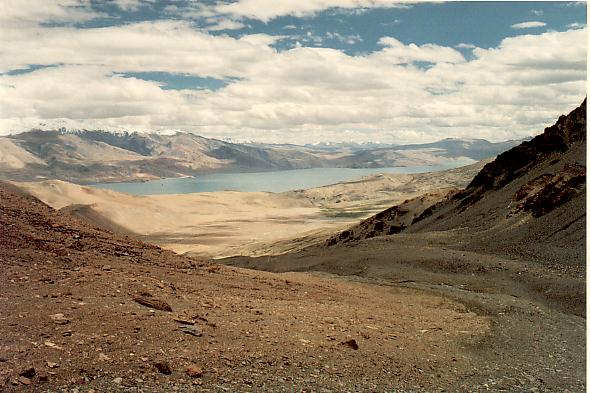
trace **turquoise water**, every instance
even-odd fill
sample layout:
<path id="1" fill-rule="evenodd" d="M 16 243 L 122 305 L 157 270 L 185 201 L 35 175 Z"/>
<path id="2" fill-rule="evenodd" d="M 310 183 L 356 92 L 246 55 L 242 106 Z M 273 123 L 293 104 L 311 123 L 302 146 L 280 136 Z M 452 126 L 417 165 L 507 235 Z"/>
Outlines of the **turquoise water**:
<path id="1" fill-rule="evenodd" d="M 359 169 L 345 168 L 320 168 L 276 171 L 249 173 L 225 173 L 205 174 L 189 178 L 170 178 L 137 183 L 102 183 L 92 185 L 98 188 L 103 188 L 138 195 L 169 194 L 182 194 L 200 192 L 209 192 L 230 190 L 241 191 L 257 191 L 280 192 L 318 187 L 345 181 L 355 180 L 364 176 L 382 173 L 388 173 L 407 174 L 439 171 L 470 164 L 476 161 L 466 159 L 440 165 L 432 166 L 398 167 L 380 168 L 363 168 Z"/>

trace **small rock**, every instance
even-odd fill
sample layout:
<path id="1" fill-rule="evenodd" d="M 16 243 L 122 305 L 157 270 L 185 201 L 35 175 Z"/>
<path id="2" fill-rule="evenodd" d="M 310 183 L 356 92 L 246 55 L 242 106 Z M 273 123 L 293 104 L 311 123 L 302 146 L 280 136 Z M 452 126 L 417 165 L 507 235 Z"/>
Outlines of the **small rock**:
<path id="1" fill-rule="evenodd" d="M 48 380 L 48 374 L 44 373 L 45 372 L 41 372 L 38 374 L 38 378 L 40 382 L 47 382 Z"/>
<path id="2" fill-rule="evenodd" d="M 124 380 L 120 377 L 116 377 L 118 378 L 115 378 L 111 381 L 116 384 L 121 384 L 123 381 Z"/>
<path id="3" fill-rule="evenodd" d="M 22 376 L 21 375 L 18 379 L 18 382 L 25 385 L 29 385 L 31 384 L 31 380 L 29 378 Z"/>
<path id="4" fill-rule="evenodd" d="M 182 326 L 178 328 L 181 332 L 192 335 L 197 337 L 201 337 L 203 335 L 202 334 L 196 327 L 192 326 Z"/>
<path id="5" fill-rule="evenodd" d="M 32 367 L 30 367 L 24 370 L 19 373 L 20 376 L 25 377 L 30 379 L 34 377 L 36 373 L 36 370 Z"/>
<path id="6" fill-rule="evenodd" d="M 200 367 L 193 364 L 187 367 L 185 371 L 187 375 L 188 375 L 193 378 L 199 378 L 203 376 L 203 369 Z"/>
<path id="7" fill-rule="evenodd" d="M 53 369 L 54 368 L 58 368 L 59 366 L 59 364 L 54 362 L 48 361 L 46 363 L 48 367 Z"/>
<path id="8" fill-rule="evenodd" d="M 109 265 L 103 265 L 102 270 L 107 271 L 113 270 L 111 269 L 113 268 Z"/>
<path id="9" fill-rule="evenodd" d="M 167 362 L 161 361 L 163 362 L 158 362 L 154 363 L 154 367 L 160 372 L 163 374 L 168 375 L 172 374 L 171 368 Z"/>
<path id="10" fill-rule="evenodd" d="M 68 324 L 70 321 L 61 313 L 57 313 L 59 314 L 54 314 L 49 316 L 55 324 L 62 325 Z"/>
<path id="11" fill-rule="evenodd" d="M 100 354 L 99 355 L 98 360 L 101 361 L 107 361 L 111 360 L 110 357 L 102 353 Z"/>
<path id="12" fill-rule="evenodd" d="M 0 356 L 0 363 L 7 362 L 8 360 L 9 359 L 3 356 Z"/>
<path id="13" fill-rule="evenodd" d="M 52 342 L 48 341 L 45 341 L 44 344 L 46 346 L 52 348 L 61 350 L 62 348 L 56 344 Z"/>
<path id="14" fill-rule="evenodd" d="M 137 294 L 133 295 L 133 300 L 142 305 L 153 308 L 158 310 L 171 312 L 173 310 L 169 304 L 162 300 L 154 298 L 151 294 L 147 293 L 143 293 L 141 294 Z"/>
<path id="15" fill-rule="evenodd" d="M 344 341 L 340 344 L 345 345 L 355 350 L 358 350 L 359 348 L 359 347 L 355 339 L 350 339 L 346 341 Z"/>
<path id="16" fill-rule="evenodd" d="M 174 321 L 184 325 L 193 325 L 196 323 L 192 320 L 190 320 L 186 318 L 182 318 L 181 317 L 177 318 L 173 318 Z"/>

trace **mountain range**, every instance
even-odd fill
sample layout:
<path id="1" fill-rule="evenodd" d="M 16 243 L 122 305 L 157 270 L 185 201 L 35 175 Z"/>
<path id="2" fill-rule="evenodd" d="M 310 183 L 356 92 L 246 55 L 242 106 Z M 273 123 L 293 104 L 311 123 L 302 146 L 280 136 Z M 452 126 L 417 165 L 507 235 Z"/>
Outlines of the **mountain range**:
<path id="1" fill-rule="evenodd" d="M 434 143 L 407 145 L 355 144 L 286 145 L 274 144 L 234 143 L 203 137 L 188 133 L 177 133 L 170 135 L 96 131 L 87 130 L 70 132 L 64 130 L 48 131 L 33 130 L 20 134 L 0 137 L 0 177 L 11 180 L 28 181 L 51 179 L 65 180 L 83 184 L 100 182 L 139 181 L 159 178 L 191 176 L 207 172 L 244 172 L 331 167 L 356 168 L 403 166 L 422 166 L 435 165 L 459 159 L 467 161 L 492 157 L 520 143 L 516 141 L 493 143 L 480 139 L 445 139 Z"/>

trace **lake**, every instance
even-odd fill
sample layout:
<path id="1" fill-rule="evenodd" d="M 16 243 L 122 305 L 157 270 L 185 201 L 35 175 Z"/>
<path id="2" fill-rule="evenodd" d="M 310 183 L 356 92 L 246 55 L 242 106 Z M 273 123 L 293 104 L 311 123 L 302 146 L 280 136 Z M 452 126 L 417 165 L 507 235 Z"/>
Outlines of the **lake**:
<path id="1" fill-rule="evenodd" d="M 228 190 L 253 192 L 257 191 L 280 192 L 318 187 L 358 179 L 364 176 L 385 173 L 407 174 L 431 172 L 444 170 L 471 164 L 476 161 L 468 159 L 462 159 L 435 166 L 393 167 L 383 168 L 362 168 L 358 169 L 346 168 L 320 168 L 273 171 L 249 173 L 221 173 L 205 174 L 187 178 L 169 178 L 143 182 L 115 183 L 103 183 L 95 184 L 91 186 L 137 195 L 172 194 L 181 194 L 201 192 L 211 192 Z"/>

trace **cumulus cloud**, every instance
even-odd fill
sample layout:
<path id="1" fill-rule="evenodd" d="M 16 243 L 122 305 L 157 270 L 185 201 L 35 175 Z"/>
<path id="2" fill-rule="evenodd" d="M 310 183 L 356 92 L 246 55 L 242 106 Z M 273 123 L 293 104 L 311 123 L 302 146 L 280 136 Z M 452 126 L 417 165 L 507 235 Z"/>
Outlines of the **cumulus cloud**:
<path id="1" fill-rule="evenodd" d="M 110 0 L 111 2 L 119 8 L 125 11 L 135 11 L 142 7 L 143 6 L 148 6 L 152 5 L 155 1 L 156 0 Z"/>
<path id="2" fill-rule="evenodd" d="M 40 0 L 29 0 L 25 1 L 17 0 L 4 0 L 0 2 L 0 25 L 9 26 L 7 25 L 22 26 L 31 23 L 37 23 L 48 20 L 59 23 L 68 22 L 78 22 L 92 19 L 101 15 L 92 9 L 90 0 L 56 0 L 52 1 Z"/>
<path id="3" fill-rule="evenodd" d="M 212 31 L 227 30 L 238 30 L 247 26 L 244 23 L 229 19 L 221 18 L 222 19 L 214 18 L 210 18 L 206 21 L 211 24 L 206 27 L 206 30 Z"/>
<path id="4" fill-rule="evenodd" d="M 575 22 L 577 23 L 572 23 L 568 25 L 568 28 L 573 29 L 585 28 L 586 26 L 586 24 Z"/>
<path id="5" fill-rule="evenodd" d="M 475 45 L 471 44 L 464 43 L 460 43 L 456 45 L 455 44 L 455 48 L 466 49 L 475 49 L 476 47 Z"/>
<path id="6" fill-rule="evenodd" d="M 101 28 L 78 29 L 70 27 L 47 28 L 38 26 L 30 29 L 6 28 L 1 32 L 6 40 L 0 44 L 0 73 L 25 67 L 29 64 L 73 64 L 94 66 L 105 64 L 113 70 L 124 71 L 159 71 L 189 73 L 207 77 L 223 78 L 230 76 L 242 77 L 250 66 L 251 59 L 275 52 L 272 48 L 259 43 L 264 38 L 264 43 L 272 42 L 268 35 L 258 35 L 251 39 L 247 35 L 238 40 L 227 36 L 214 37 L 205 32 L 192 29 L 189 23 L 178 21 L 159 21 Z"/>
<path id="7" fill-rule="evenodd" d="M 329 39 L 336 40 L 350 45 L 358 43 L 363 41 L 362 37 L 358 34 L 350 35 L 343 35 L 336 32 L 327 32 L 325 36 Z"/>
<path id="8" fill-rule="evenodd" d="M 545 22 L 537 21 L 526 21 L 528 22 L 523 22 L 515 24 L 514 23 L 511 27 L 514 29 L 522 29 L 535 28 L 547 26 Z"/>
<path id="9" fill-rule="evenodd" d="M 388 0 L 308 0 L 304 1 L 296 0 L 239 0 L 236 2 L 216 5 L 214 8 L 216 12 L 231 15 L 235 17 L 256 19 L 266 22 L 278 17 L 287 15 L 299 17 L 310 16 L 327 9 L 333 8 L 344 9 L 359 9 L 393 7 L 407 7 L 410 1 Z"/>
<path id="10" fill-rule="evenodd" d="M 397 64 L 416 62 L 440 63 L 444 62 L 453 63 L 459 63 L 465 60 L 461 53 L 452 48 L 431 44 L 417 45 L 412 43 L 408 45 L 404 44 L 392 37 L 382 37 L 378 42 L 386 48 L 372 56 L 386 62 Z"/>
<path id="11" fill-rule="evenodd" d="M 281 36 L 254 34 L 234 38 L 223 35 L 211 35 L 183 21 L 159 21 L 98 28 L 77 29 L 70 26 L 53 27 L 34 25 L 21 28 L 5 24 L 0 26 L 0 97 L 0 133 L 22 130 L 40 125 L 88 128 L 144 130 L 152 131 L 178 129 L 214 137 L 225 136 L 263 141 L 304 143 L 325 140 L 354 139 L 358 141 L 416 142 L 447 137 L 479 137 L 496 140 L 526 136 L 541 130 L 581 101 L 586 92 L 586 28 L 506 38 L 495 48 L 473 48 L 468 44 L 456 46 L 472 48 L 473 58 L 467 59 L 455 48 L 432 44 L 418 45 L 391 37 L 380 38 L 381 49 L 369 54 L 353 56 L 337 49 L 301 47 L 279 52 L 272 47 Z M 121 76 L 125 73 L 156 71 L 232 80 L 228 85 L 217 90 L 165 90 L 156 82 Z M 5 72 L 25 68 L 31 64 L 56 65 L 19 74 Z"/>

